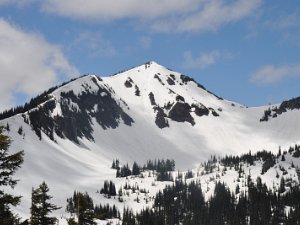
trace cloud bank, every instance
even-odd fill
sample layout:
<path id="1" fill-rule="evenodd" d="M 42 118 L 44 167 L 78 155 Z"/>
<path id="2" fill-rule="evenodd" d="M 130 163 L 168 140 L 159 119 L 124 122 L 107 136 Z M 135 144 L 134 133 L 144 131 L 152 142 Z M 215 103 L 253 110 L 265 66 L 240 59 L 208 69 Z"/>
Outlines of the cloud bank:
<path id="1" fill-rule="evenodd" d="M 69 18 L 80 20 L 84 20 L 98 22 L 107 22 L 124 19 L 137 19 L 147 23 L 152 30 L 163 32 L 187 32 L 212 31 L 217 29 L 224 25 L 238 21 L 249 16 L 253 16 L 261 4 L 263 0 L 236 0 L 232 1 L 220 0 L 156 0 L 149 1 L 145 0 L 116 0 L 112 1 L 102 0 L 91 0 L 87 1 L 83 0 L 44 0 L 41 4 L 44 11 Z"/>
<path id="2" fill-rule="evenodd" d="M 15 94 L 30 96 L 38 94 L 58 82 L 59 78 L 63 76 L 70 77 L 77 76 L 79 73 L 76 68 L 69 63 L 58 46 L 48 43 L 41 35 L 23 30 L 16 26 L 0 18 L 0 75 L 2 82 L 0 82 L 0 111 L 6 109 L 15 105 Z"/>
<path id="3" fill-rule="evenodd" d="M 269 65 L 264 66 L 256 71 L 256 72 L 252 74 L 251 79 L 251 81 L 257 84 L 271 84 L 279 82 L 286 78 L 295 77 L 300 77 L 300 63 L 296 64 L 279 66 Z"/>

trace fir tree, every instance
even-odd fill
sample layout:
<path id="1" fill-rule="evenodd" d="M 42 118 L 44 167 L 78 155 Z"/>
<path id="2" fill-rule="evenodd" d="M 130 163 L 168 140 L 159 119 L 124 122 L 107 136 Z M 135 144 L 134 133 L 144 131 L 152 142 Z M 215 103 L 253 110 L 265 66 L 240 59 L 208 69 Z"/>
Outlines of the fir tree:
<path id="1" fill-rule="evenodd" d="M 18 134 L 21 135 L 23 135 L 23 129 L 21 125 L 18 130 Z"/>
<path id="2" fill-rule="evenodd" d="M 0 188 L 4 186 L 8 186 L 12 188 L 16 185 L 18 180 L 13 179 L 13 176 L 22 163 L 23 162 L 24 152 L 20 151 L 14 154 L 9 155 L 8 151 L 11 141 L 11 139 L 3 133 L 3 127 L 0 127 Z M 11 211 L 10 207 L 18 205 L 20 202 L 20 196 L 14 196 L 5 192 L 5 191 L 0 189 L 0 225 L 9 225 L 16 224 L 16 218 Z"/>
<path id="3" fill-rule="evenodd" d="M 55 217 L 49 217 L 49 214 L 56 210 L 60 208 L 53 204 L 49 202 L 52 198 L 53 197 L 48 194 L 49 190 L 49 189 L 46 183 L 44 181 L 38 188 L 34 189 L 32 189 L 32 202 L 30 210 L 31 210 L 31 216 L 30 221 L 31 219 L 31 225 L 52 225 L 56 224 L 57 220 Z"/>
<path id="4" fill-rule="evenodd" d="M 140 168 L 136 162 L 133 163 L 132 171 L 132 175 L 139 175 L 140 173 Z"/>
<path id="5" fill-rule="evenodd" d="M 72 217 L 69 221 L 69 225 L 71 223 L 70 222 L 77 225 L 93 225 L 97 224 L 94 221 L 95 215 L 94 210 L 94 206 L 92 198 L 86 193 L 85 194 L 80 192 L 74 192 L 73 197 L 68 199 L 67 200 L 67 208 L 66 210 L 72 214 L 76 214 L 78 222 L 76 223 L 75 223 L 73 218 Z"/>
<path id="6" fill-rule="evenodd" d="M 7 123 L 6 128 L 7 131 L 9 132 L 10 131 L 10 127 L 9 123 Z"/>

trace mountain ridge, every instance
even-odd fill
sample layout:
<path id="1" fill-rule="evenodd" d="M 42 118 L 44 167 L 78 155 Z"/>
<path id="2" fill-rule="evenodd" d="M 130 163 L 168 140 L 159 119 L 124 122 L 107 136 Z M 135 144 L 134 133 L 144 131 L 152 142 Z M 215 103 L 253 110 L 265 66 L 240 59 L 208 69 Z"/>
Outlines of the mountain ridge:
<path id="1" fill-rule="evenodd" d="M 111 162 L 115 159 L 132 164 L 134 161 L 142 163 L 148 160 L 163 159 L 174 159 L 178 169 L 183 170 L 195 167 L 206 160 L 212 155 L 240 155 L 244 153 L 266 150 L 277 152 L 280 145 L 283 150 L 300 143 L 299 132 L 300 132 L 299 109 L 290 109 L 278 116 L 267 121 L 259 121 L 270 106 L 248 108 L 237 103 L 226 100 L 222 100 L 197 84 L 194 80 L 188 78 L 182 74 L 154 64 L 149 63 L 109 77 L 99 77 L 95 75 L 87 75 L 66 83 L 59 87 L 50 89 L 36 98 L 26 107 L 15 110 L 16 114 L 4 119 L 0 119 L 0 124 L 8 126 L 7 133 L 12 139 L 11 150 L 16 151 L 22 146 L 25 152 L 24 164 L 16 176 L 21 180 L 15 191 L 22 194 L 25 198 L 20 207 L 20 214 L 29 215 L 30 195 L 31 190 L 45 180 L 53 190 L 58 201 L 58 205 L 64 205 L 66 195 L 71 196 L 74 189 L 94 193 L 102 182 L 115 176 L 115 171 L 111 169 Z"/>

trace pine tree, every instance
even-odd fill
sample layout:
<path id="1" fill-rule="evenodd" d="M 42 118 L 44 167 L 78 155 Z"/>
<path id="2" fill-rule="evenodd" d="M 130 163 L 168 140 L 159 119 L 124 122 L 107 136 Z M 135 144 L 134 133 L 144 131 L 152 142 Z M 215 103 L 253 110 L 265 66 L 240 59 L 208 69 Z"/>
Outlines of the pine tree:
<path id="1" fill-rule="evenodd" d="M 9 123 L 7 123 L 6 128 L 7 131 L 9 132 L 10 131 L 10 127 Z"/>
<path id="2" fill-rule="evenodd" d="M 0 127 L 0 188 L 3 186 L 8 186 L 12 188 L 17 184 L 17 180 L 13 179 L 13 176 L 22 163 L 23 162 L 24 152 L 20 151 L 14 154 L 9 155 L 8 151 L 11 141 L 11 139 L 3 133 L 3 127 Z M 17 206 L 20 202 L 20 196 L 14 196 L 10 194 L 6 194 L 4 190 L 0 190 L 0 225 L 11 225 L 16 223 L 16 218 L 11 211 L 10 206 Z"/>
<path id="3" fill-rule="evenodd" d="M 49 200 L 53 197 L 48 194 L 49 190 L 48 186 L 44 181 L 38 188 L 34 189 L 32 189 L 32 197 L 31 212 L 31 216 L 30 221 L 31 219 L 31 225 L 52 225 L 56 224 L 57 219 L 54 217 L 49 217 L 49 214 L 56 210 L 61 209 L 55 205 L 50 203 Z"/>
<path id="4" fill-rule="evenodd" d="M 73 197 L 68 199 L 67 200 L 68 205 L 67 206 L 67 212 L 71 212 L 69 213 L 74 214 L 77 216 L 77 225 L 95 225 L 94 219 L 95 217 L 93 200 L 92 199 L 87 193 L 84 194 L 80 192 L 74 192 Z M 69 221 L 73 222 L 75 221 L 72 217 Z"/>
<path id="5" fill-rule="evenodd" d="M 132 175 L 139 175 L 140 173 L 140 168 L 136 162 L 133 163 L 132 171 Z"/>

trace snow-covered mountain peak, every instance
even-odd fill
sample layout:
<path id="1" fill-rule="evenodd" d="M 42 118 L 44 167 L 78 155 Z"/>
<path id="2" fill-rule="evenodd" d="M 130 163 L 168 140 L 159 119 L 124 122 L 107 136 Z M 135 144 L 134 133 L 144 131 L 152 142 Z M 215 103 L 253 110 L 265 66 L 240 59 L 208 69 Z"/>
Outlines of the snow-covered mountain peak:
<path id="1" fill-rule="evenodd" d="M 66 196 L 71 196 L 74 189 L 95 193 L 103 181 L 115 177 L 115 171 L 110 168 L 112 161 L 117 158 L 122 162 L 132 163 L 135 161 L 142 164 L 151 159 L 175 159 L 177 168 L 182 169 L 192 168 L 214 155 L 238 155 L 242 153 L 255 152 L 263 149 L 278 152 L 279 145 L 283 149 L 299 144 L 300 120 L 300 98 L 290 100 L 278 105 L 249 108 L 216 96 L 192 78 L 167 68 L 152 61 L 109 77 L 100 77 L 96 75 L 86 75 L 45 91 L 25 105 L 0 114 L 0 124 L 6 126 L 8 135 L 14 140 L 10 148 L 14 150 L 25 149 L 25 161 L 17 176 L 23 178 L 17 187 L 17 193 L 23 194 L 22 209 L 27 209 L 20 213 L 29 215 L 31 189 L 44 180 L 52 187 L 60 206 L 64 206 Z M 277 170 L 284 166 L 286 161 L 291 162 L 291 156 L 285 155 L 287 160 L 269 170 L 262 178 L 268 179 L 269 175 L 276 176 Z M 230 165 L 225 180 L 234 187 L 239 172 L 233 172 Z M 245 172 L 251 167 L 251 173 L 259 174 L 264 164 L 258 161 L 256 166 L 245 166 Z M 157 189 L 150 184 L 156 178 L 152 177 L 145 180 L 141 178 L 133 178 L 132 183 L 139 182 Z M 211 173 L 198 177 L 210 188 Z M 293 171 L 294 181 L 297 177 L 296 172 L 287 165 L 286 171 Z M 221 171 L 213 171 L 213 176 L 223 176 Z M 299 155 L 296 162 L 293 158 L 293 163 L 299 165 Z M 240 186 L 246 180 L 241 180 Z M 127 183 L 127 179 L 122 180 Z M 138 203 L 133 204 L 138 207 Z"/>
<path id="2" fill-rule="evenodd" d="M 242 151 L 268 149 L 277 151 L 278 146 L 287 146 L 300 142 L 296 130 L 300 130 L 300 122 L 294 119 L 300 114 L 295 100 L 288 104 L 290 110 L 277 118 L 272 118 L 268 122 L 260 121 L 268 107 L 247 108 L 237 103 L 225 100 L 215 95 L 193 79 L 151 61 L 109 77 L 100 77 L 96 75 L 86 75 L 49 90 L 36 98 L 22 108 L 2 114 L 3 124 L 10 123 L 16 120 L 18 114 L 18 126 L 29 126 L 40 139 L 48 138 L 55 142 L 70 141 L 78 145 L 90 146 L 89 149 L 100 149 L 106 152 L 110 152 L 108 158 L 111 159 L 114 154 L 127 161 L 173 156 L 181 167 L 186 167 L 215 153 L 221 154 L 234 153 Z"/>

